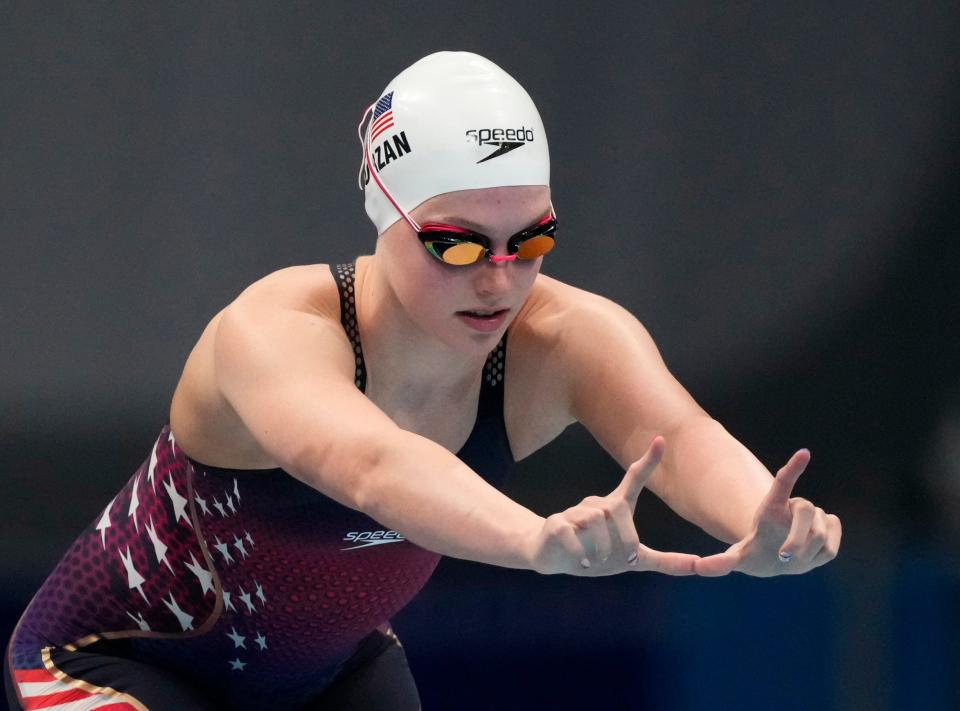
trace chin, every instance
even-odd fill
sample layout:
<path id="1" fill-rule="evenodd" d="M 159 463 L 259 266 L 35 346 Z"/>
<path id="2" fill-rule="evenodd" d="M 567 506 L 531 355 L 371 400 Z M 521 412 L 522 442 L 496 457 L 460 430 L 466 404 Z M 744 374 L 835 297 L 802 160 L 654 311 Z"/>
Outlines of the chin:
<path id="1" fill-rule="evenodd" d="M 449 330 L 444 342 L 451 347 L 467 356 L 486 355 L 495 348 L 510 324 L 512 318 L 494 331 L 475 331 L 457 320 L 454 325 L 454 329 Z"/>

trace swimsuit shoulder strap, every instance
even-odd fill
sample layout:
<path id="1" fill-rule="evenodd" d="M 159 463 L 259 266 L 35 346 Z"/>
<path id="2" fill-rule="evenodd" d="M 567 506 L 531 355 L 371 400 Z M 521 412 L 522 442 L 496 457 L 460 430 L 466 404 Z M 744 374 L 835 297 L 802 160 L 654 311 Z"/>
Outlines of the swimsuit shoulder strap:
<path id="1" fill-rule="evenodd" d="M 338 287 L 340 302 L 341 322 L 354 350 L 356 363 L 355 378 L 355 384 L 361 391 L 365 391 L 366 379 L 366 373 L 356 313 L 355 284 L 355 263 L 330 265 L 330 270 L 334 277 Z"/>
<path id="2" fill-rule="evenodd" d="M 477 415 L 498 417 L 502 419 L 504 400 L 505 358 L 507 338 L 507 332 L 505 332 L 501 340 L 488 356 L 484 367 Z"/>

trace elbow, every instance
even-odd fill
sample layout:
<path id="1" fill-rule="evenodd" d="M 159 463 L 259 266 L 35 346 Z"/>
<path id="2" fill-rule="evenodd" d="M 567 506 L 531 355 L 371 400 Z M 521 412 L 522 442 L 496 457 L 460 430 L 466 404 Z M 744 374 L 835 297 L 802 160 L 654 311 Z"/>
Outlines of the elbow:
<path id="1" fill-rule="evenodd" d="M 371 446 L 370 442 L 352 443 L 340 441 L 336 444 L 324 446 L 315 444 L 301 449 L 292 463 L 291 473 L 312 487 L 348 507 L 375 517 L 379 502 L 378 492 L 383 491 L 379 481 L 388 467 L 388 447 L 381 444 Z"/>
<path id="2" fill-rule="evenodd" d="M 353 507 L 357 510 L 375 518 L 380 504 L 380 498 L 378 494 L 384 490 L 379 481 L 386 467 L 387 454 L 383 447 L 367 447 L 351 464 L 349 477 Z"/>

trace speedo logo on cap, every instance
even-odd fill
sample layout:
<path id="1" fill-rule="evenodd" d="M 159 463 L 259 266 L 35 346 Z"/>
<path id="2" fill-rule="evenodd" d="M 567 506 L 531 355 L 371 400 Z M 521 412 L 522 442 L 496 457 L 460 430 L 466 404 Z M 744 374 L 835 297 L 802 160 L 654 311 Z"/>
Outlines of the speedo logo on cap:
<path id="1" fill-rule="evenodd" d="M 476 162 L 479 163 L 501 156 L 522 146 L 534 140 L 534 132 L 532 128 L 523 127 L 517 128 L 493 128 L 471 129 L 466 131 L 467 138 L 476 142 L 479 146 L 490 145 L 497 145 L 497 150 Z"/>

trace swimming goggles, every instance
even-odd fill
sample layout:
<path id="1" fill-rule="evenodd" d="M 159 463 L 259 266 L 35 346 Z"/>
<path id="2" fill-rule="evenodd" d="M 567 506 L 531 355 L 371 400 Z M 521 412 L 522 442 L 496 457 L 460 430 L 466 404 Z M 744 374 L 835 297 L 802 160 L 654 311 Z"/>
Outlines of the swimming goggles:
<path id="1" fill-rule="evenodd" d="M 418 229 L 415 223 L 411 225 L 420 240 L 431 255 L 449 265 L 464 266 L 476 263 L 485 257 L 494 263 L 518 260 L 533 260 L 548 253 L 554 248 L 557 225 L 556 217 L 552 212 L 532 226 L 525 229 L 510 237 L 507 243 L 507 255 L 497 255 L 492 253 L 490 239 L 483 235 L 457 226 L 435 223 L 427 223 Z"/>

